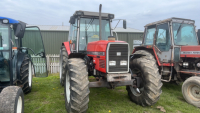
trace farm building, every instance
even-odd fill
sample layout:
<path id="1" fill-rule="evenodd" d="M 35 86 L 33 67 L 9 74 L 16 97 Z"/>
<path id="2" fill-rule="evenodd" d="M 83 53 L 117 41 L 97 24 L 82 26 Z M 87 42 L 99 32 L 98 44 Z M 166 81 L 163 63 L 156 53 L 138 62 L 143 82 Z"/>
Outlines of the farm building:
<path id="1" fill-rule="evenodd" d="M 44 43 L 46 52 L 46 54 L 59 54 L 60 47 L 62 42 L 67 41 L 68 41 L 69 30 L 69 26 L 59 26 L 41 25 L 36 25 L 40 28 Z M 118 39 L 124 41 L 128 42 L 130 47 L 130 52 L 132 52 L 133 48 L 133 40 L 142 40 L 143 31 L 131 28 L 124 29 L 122 28 L 116 28 L 113 33 L 116 38 L 116 34 L 117 32 Z"/>

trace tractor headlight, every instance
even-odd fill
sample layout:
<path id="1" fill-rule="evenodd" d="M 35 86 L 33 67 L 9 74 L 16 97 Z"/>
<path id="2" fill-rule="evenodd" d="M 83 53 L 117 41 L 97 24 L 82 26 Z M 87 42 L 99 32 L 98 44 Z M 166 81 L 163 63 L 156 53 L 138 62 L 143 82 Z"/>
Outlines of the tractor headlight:
<path id="1" fill-rule="evenodd" d="M 120 65 L 127 65 L 127 61 L 120 61 Z"/>
<path id="2" fill-rule="evenodd" d="M 197 63 L 197 67 L 200 68 L 200 63 Z"/>
<path id="3" fill-rule="evenodd" d="M 109 61 L 109 66 L 116 66 L 116 61 Z"/>

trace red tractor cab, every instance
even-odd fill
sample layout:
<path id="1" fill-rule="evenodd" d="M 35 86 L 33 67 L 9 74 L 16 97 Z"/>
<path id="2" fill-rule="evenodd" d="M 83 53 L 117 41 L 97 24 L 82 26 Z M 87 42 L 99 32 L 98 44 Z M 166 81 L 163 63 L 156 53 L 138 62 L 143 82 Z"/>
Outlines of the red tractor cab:
<path id="1" fill-rule="evenodd" d="M 162 85 L 161 80 L 157 79 L 158 80 L 154 86 L 150 79 L 145 77 L 137 76 L 130 71 L 129 67 L 130 57 L 129 48 L 129 44 L 123 41 L 119 41 L 114 37 L 111 25 L 112 19 L 114 19 L 114 14 L 106 13 L 101 13 L 101 5 L 100 8 L 100 12 L 76 11 L 70 19 L 70 24 L 69 39 L 67 42 L 63 42 L 60 52 L 60 68 L 60 79 L 61 85 L 65 86 L 65 98 L 66 108 L 69 113 L 74 112 L 83 112 L 87 111 L 88 107 L 89 99 L 90 87 L 105 87 L 113 89 L 118 86 L 127 86 L 127 90 L 131 100 L 139 104 L 144 106 L 151 105 L 158 101 L 161 93 L 161 87 Z M 96 82 L 89 82 L 89 76 L 93 76 L 95 78 Z M 124 19 L 123 23 L 125 29 L 126 27 L 126 23 Z M 146 74 L 145 72 L 141 74 Z"/>
<path id="2" fill-rule="evenodd" d="M 146 25 L 145 28 L 143 41 L 141 46 L 137 46 L 133 51 L 133 55 L 141 55 L 141 59 L 148 59 L 152 61 L 158 65 L 158 67 L 155 67 L 159 72 L 162 77 L 162 81 L 165 82 L 175 81 L 176 82 L 184 81 L 182 88 L 182 92 L 184 97 L 186 101 L 200 108 L 200 51 L 200 47 L 199 42 L 196 31 L 195 32 L 194 20 L 178 18 L 170 18 L 165 20 L 154 22 Z"/>

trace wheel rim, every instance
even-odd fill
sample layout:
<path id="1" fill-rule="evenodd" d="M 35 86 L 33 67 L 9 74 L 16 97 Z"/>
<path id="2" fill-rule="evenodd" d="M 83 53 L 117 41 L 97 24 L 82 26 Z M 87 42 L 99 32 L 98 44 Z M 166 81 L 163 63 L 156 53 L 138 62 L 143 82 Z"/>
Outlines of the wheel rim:
<path id="1" fill-rule="evenodd" d="M 28 79 L 29 83 L 29 87 L 31 87 L 32 83 L 32 66 L 30 60 L 29 63 L 29 74 Z"/>
<path id="2" fill-rule="evenodd" d="M 130 86 L 129 87 L 131 91 L 135 96 L 139 96 L 143 93 L 144 89 L 144 85 L 142 84 L 142 86 L 141 84 L 139 88 L 137 88 Z M 135 75 L 136 73 L 137 77 L 141 77 L 142 75 L 141 71 L 138 69 L 133 69 L 135 70 L 131 72 L 136 72 Z M 144 82 L 140 82 L 142 83 Z"/>
<path id="3" fill-rule="evenodd" d="M 192 100 L 196 101 L 200 101 L 200 87 L 197 85 L 190 85 L 187 90 L 188 93 Z"/>
<path id="4" fill-rule="evenodd" d="M 60 66 L 60 83 L 62 79 L 62 77 L 61 79 L 62 75 L 62 55 L 60 55 L 60 64 L 59 62 Z M 61 54 L 61 51 L 60 52 Z"/>
<path id="5" fill-rule="evenodd" d="M 17 104 L 17 113 L 21 113 L 22 111 L 22 100 L 21 96 L 19 96 Z"/>
<path id="6" fill-rule="evenodd" d="M 67 101 L 69 104 L 70 100 L 70 81 L 68 72 L 67 70 L 66 79 L 66 83 L 65 81 L 66 89 L 66 95 Z"/>

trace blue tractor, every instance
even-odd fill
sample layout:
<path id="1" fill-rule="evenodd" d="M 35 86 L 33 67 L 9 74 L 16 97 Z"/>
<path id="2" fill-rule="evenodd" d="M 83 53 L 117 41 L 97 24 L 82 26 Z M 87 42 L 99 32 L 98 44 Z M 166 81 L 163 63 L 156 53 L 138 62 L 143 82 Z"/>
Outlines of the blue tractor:
<path id="1" fill-rule="evenodd" d="M 48 76 L 47 69 L 45 51 L 43 41 L 41 35 L 40 29 L 38 27 L 34 26 L 29 26 L 25 23 L 24 22 L 5 17 L 0 17 L 0 113 L 23 113 L 24 111 L 24 94 L 31 92 L 32 84 L 32 78 L 33 76 L 38 77 L 44 77 Z M 34 60 L 33 62 L 33 57 L 39 59 L 40 63 L 36 65 Z M 38 66 L 40 65 L 44 66 L 41 70 Z M 37 66 L 37 70 L 35 69 Z"/>

